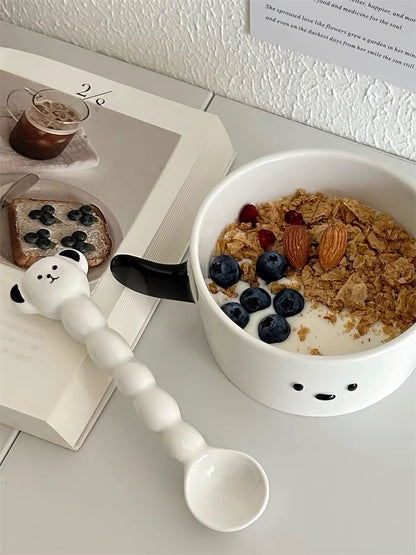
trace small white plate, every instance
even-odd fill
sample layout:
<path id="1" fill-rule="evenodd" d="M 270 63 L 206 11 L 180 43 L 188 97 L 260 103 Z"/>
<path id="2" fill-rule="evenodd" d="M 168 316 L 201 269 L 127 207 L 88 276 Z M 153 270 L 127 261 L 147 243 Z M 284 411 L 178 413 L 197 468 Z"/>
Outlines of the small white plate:
<path id="1" fill-rule="evenodd" d="M 34 198 L 48 200 L 68 200 L 97 206 L 103 214 L 106 221 L 106 226 L 112 242 L 112 248 L 109 256 L 106 261 L 99 265 L 90 269 L 88 273 L 88 278 L 91 283 L 97 281 L 103 274 L 110 260 L 112 254 L 119 246 L 123 237 L 120 226 L 116 218 L 109 208 L 105 205 L 96 197 L 81 189 L 63 182 L 44 179 L 40 179 L 37 183 L 19 197 L 30 198 Z M 13 260 L 10 241 L 7 206 L 0 211 L 0 261 L 10 265 L 16 266 Z M 3 195 L 14 183 L 10 183 L 1 187 Z"/>

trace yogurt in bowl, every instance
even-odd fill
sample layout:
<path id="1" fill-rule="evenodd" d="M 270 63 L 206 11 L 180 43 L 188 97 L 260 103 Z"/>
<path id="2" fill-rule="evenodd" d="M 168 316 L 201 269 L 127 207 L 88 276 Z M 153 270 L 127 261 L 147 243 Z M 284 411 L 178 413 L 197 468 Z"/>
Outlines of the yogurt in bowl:
<path id="1" fill-rule="evenodd" d="M 209 271 L 208 287 L 217 303 L 234 321 L 252 335 L 286 350 L 313 355 L 338 355 L 359 352 L 376 347 L 397 336 L 416 322 L 416 240 L 412 237 L 387 214 L 379 212 L 348 197 L 338 198 L 299 190 L 292 196 L 258 205 L 246 204 L 236 215 L 235 221 L 227 225 L 217 240 Z M 240 270 L 224 289 L 222 285 L 221 263 L 226 273 L 227 265 L 235 268 L 238 263 Z M 275 313 L 286 318 L 287 324 L 275 333 L 267 334 L 267 324 L 273 328 Z M 272 261 L 268 272 L 267 257 Z"/>
<path id="2" fill-rule="evenodd" d="M 381 213 L 389 213 L 397 224 L 408 234 L 414 237 L 416 233 L 416 184 L 414 180 L 383 165 L 347 153 L 327 150 L 301 150 L 273 154 L 251 162 L 229 174 L 206 198 L 199 210 L 192 229 L 188 261 L 172 268 L 120 253 L 112 260 L 111 268 L 116 279 L 133 289 L 150 295 L 196 302 L 209 346 L 220 369 L 238 388 L 257 401 L 284 412 L 308 416 L 331 416 L 354 412 L 378 402 L 399 387 L 416 367 L 416 324 L 412 325 L 390 340 L 376 342 L 377 334 L 375 329 L 371 348 L 352 350 L 335 347 L 335 339 L 326 339 L 325 326 L 333 324 L 312 311 L 315 301 L 304 292 L 307 303 L 300 314 L 292 317 L 290 338 L 299 338 L 298 345 L 306 346 L 309 339 L 324 356 L 316 356 L 308 349 L 284 348 L 283 343 L 269 344 L 250 334 L 232 321 L 218 305 L 218 300 L 206 284 L 210 279 L 210 266 L 217 241 L 228 224 L 235 222 L 243 206 L 250 204 L 259 206 L 275 199 L 290 198 L 301 188 L 307 194 L 320 194 L 335 198 L 350 198 Z M 283 276 L 296 287 L 297 270 Z M 322 343 L 315 344 L 314 333 L 322 327 Z M 302 326 L 311 330 L 301 342 L 298 333 Z M 340 340 L 344 344 L 347 334 L 341 333 Z M 281 245 L 279 240 L 273 248 L 279 250 Z M 340 332 L 345 330 L 339 317 Z M 316 322 L 307 322 L 311 314 Z"/>

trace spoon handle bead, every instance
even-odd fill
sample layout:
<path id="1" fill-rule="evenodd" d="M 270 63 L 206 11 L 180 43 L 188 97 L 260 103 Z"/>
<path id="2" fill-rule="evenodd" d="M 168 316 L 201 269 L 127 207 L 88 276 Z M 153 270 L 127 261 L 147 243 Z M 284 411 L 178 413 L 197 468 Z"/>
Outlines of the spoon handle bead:
<path id="1" fill-rule="evenodd" d="M 177 403 L 169 393 L 155 385 L 146 389 L 132 400 L 136 411 L 142 419 L 146 426 L 151 430 L 159 433 L 175 424 L 181 420 L 180 410 Z"/>
<path id="2" fill-rule="evenodd" d="M 208 447 L 202 436 L 197 430 L 188 423 L 182 420 L 162 432 L 162 442 L 168 454 L 172 457 L 185 464 L 193 459 L 197 453 Z"/>
<path id="3" fill-rule="evenodd" d="M 109 372 L 120 364 L 134 359 L 134 354 L 125 339 L 119 333 L 105 325 L 101 328 L 95 331 L 86 337 L 85 342 L 89 356 L 97 366 Z"/>
<path id="4" fill-rule="evenodd" d="M 142 363 L 138 359 L 134 359 L 122 363 L 111 370 L 117 388 L 124 396 L 132 398 L 136 397 L 147 388 L 155 385 L 155 378 L 149 369 Z"/>
<path id="5" fill-rule="evenodd" d="M 106 326 L 107 321 L 101 311 L 95 303 L 91 302 L 90 298 L 85 295 L 83 295 L 66 302 L 61 309 L 61 320 L 64 327 L 68 334 L 81 343 L 85 343 L 87 337 L 91 335 L 93 332 Z"/>

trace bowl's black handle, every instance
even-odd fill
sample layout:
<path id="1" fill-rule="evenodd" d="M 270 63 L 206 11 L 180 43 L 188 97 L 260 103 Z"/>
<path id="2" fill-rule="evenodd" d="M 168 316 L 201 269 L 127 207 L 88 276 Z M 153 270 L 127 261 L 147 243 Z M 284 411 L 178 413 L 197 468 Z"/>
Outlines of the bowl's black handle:
<path id="1" fill-rule="evenodd" d="M 118 281 L 126 287 L 143 294 L 153 297 L 191 302 L 194 302 L 187 270 L 187 262 L 176 264 L 163 264 L 151 261 L 131 255 L 124 254 L 120 254 L 113 257 L 111 261 L 110 268 L 113 275 Z"/>

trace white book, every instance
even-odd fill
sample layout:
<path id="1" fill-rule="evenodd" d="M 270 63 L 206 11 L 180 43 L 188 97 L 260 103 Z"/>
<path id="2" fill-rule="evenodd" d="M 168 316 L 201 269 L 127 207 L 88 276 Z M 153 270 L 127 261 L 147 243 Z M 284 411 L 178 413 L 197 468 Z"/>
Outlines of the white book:
<path id="1" fill-rule="evenodd" d="M 7 95 L 12 89 L 28 86 L 34 89 L 55 88 L 75 95 L 89 89 L 90 100 L 91 116 L 84 129 L 101 159 L 98 167 L 75 171 L 39 170 L 40 182 L 24 195 L 57 200 L 67 197 L 87 202 L 93 199 L 106 214 L 115 247 L 108 261 L 91 274 L 92 297 L 107 317 L 109 325 L 117 331 L 134 347 L 152 315 L 158 301 L 124 288 L 114 279 L 109 269 L 109 261 L 115 253 L 127 253 L 166 263 L 179 262 L 185 254 L 195 214 L 203 199 L 227 172 L 234 157 L 234 151 L 225 129 L 217 116 L 167 100 L 68 65 L 18 50 L 0 48 L 1 87 L 0 98 L 3 107 Z M 17 313 L 9 298 L 9 291 L 23 271 L 15 266 L 11 258 L 5 221 L 6 213 L 3 209 L 0 213 L 2 234 L 0 249 L 1 290 L 0 345 L 0 422 L 4 424 L 72 449 L 79 448 L 114 390 L 111 378 L 93 364 L 83 346 L 67 335 L 60 322 Z M 2 176 L 1 195 L 21 176 Z M 104 103 L 96 103 L 97 98 L 104 99 Z"/>

